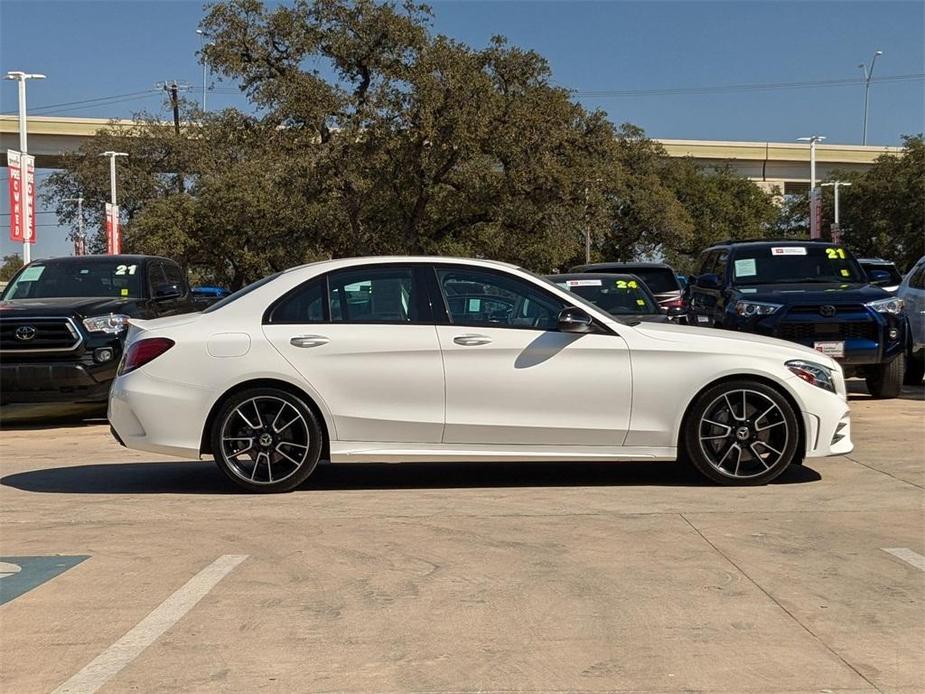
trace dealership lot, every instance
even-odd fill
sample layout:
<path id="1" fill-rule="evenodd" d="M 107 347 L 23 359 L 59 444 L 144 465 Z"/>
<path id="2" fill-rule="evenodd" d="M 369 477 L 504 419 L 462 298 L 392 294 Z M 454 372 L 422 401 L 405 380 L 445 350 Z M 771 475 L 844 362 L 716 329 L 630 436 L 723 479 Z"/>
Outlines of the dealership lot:
<path id="1" fill-rule="evenodd" d="M 899 400 L 873 401 L 858 382 L 851 382 L 855 450 L 850 456 L 815 460 L 762 489 L 705 487 L 694 473 L 673 464 L 485 464 L 325 466 L 295 493 L 269 497 L 240 495 L 207 463 L 183 462 L 124 450 L 110 439 L 106 425 L 5 430 L 0 438 L 0 562 L 19 574 L 0 577 L 0 624 L 4 646 L 1 689 L 12 692 L 73 691 L 490 691 L 852 691 L 919 692 L 925 690 L 925 576 L 920 557 L 925 554 L 925 409 L 921 389 L 907 388 Z M 30 570 L 39 582 L 12 599 L 3 581 L 25 587 Z"/>

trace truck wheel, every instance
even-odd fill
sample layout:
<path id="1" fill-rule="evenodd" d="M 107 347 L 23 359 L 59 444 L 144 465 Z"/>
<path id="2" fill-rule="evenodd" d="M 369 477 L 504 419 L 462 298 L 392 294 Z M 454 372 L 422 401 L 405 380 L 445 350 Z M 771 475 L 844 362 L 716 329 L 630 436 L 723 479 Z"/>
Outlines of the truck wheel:
<path id="1" fill-rule="evenodd" d="M 866 381 L 870 394 L 876 398 L 895 398 L 900 394 L 906 370 L 906 361 L 905 354 L 901 354 L 890 362 L 876 367 L 866 376 Z"/>
<path id="2" fill-rule="evenodd" d="M 920 350 L 919 352 L 910 354 L 907 358 L 907 363 L 904 383 L 907 385 L 916 385 L 921 386 L 923 382 L 923 377 L 925 377 L 925 350 Z"/>

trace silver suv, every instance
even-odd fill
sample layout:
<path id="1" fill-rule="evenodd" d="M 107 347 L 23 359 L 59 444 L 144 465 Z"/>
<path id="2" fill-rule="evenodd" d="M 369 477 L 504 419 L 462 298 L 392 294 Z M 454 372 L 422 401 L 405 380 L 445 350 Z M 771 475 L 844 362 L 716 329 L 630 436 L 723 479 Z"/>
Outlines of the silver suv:
<path id="1" fill-rule="evenodd" d="M 925 257 L 921 257 L 907 274 L 899 286 L 897 294 L 904 302 L 909 323 L 911 336 L 909 343 L 910 356 L 908 363 L 906 378 L 906 384 L 921 384 L 925 373 Z"/>

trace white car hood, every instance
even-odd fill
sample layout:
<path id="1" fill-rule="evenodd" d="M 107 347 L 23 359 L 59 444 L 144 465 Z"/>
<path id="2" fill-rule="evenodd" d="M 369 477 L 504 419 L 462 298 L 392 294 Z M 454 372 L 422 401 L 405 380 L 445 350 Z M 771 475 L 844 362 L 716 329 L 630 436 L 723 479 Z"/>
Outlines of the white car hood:
<path id="1" fill-rule="evenodd" d="M 730 354 L 740 354 L 749 345 L 756 347 L 760 345 L 755 351 L 775 354 L 788 359 L 807 359 L 834 369 L 840 368 L 837 362 L 830 357 L 808 347 L 792 342 L 755 334 L 712 328 L 704 328 L 666 323 L 640 323 L 633 328 L 648 337 L 653 339 L 685 344 L 693 350 L 700 348 L 716 352 L 726 352 Z"/>

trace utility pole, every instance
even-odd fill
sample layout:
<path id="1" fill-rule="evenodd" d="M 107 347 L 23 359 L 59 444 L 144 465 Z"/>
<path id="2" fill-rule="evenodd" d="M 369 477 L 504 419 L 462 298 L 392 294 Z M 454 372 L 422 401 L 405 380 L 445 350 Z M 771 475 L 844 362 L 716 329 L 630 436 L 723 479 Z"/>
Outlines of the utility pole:
<path id="1" fill-rule="evenodd" d="M 158 83 L 157 86 L 163 89 L 168 95 L 172 107 L 174 123 L 175 134 L 179 137 L 181 133 L 180 125 L 179 102 L 179 92 L 181 89 L 185 91 L 191 87 L 187 84 L 181 84 L 175 81 L 166 81 Z M 177 177 L 179 193 L 183 193 L 185 189 L 183 173 L 178 172 Z"/>
<path id="2" fill-rule="evenodd" d="M 826 139 L 825 136 L 817 135 L 798 138 L 798 141 L 809 142 L 810 146 L 810 239 L 818 239 L 820 236 L 819 224 L 820 206 L 816 184 L 816 144 Z"/>
<path id="3" fill-rule="evenodd" d="M 81 250 L 74 255 L 86 255 L 87 244 L 86 243 L 86 236 L 84 232 L 83 217 L 82 211 L 83 199 L 82 194 L 76 198 L 69 198 L 64 200 L 64 202 L 77 202 L 78 208 L 78 214 L 77 218 L 78 222 L 78 231 L 77 238 L 78 240 L 77 249 Z"/>
<path id="4" fill-rule="evenodd" d="M 27 127 L 26 104 L 26 80 L 33 79 L 45 79 L 45 75 L 36 73 L 26 73 L 22 71 L 9 71 L 5 76 L 5 80 L 18 80 L 18 120 L 20 151 L 23 155 L 27 155 Z M 28 265 L 31 261 L 31 251 L 32 229 L 29 211 L 31 204 L 31 197 L 28 187 L 28 177 L 27 168 L 24 163 L 21 174 L 21 188 L 22 202 L 20 206 L 23 244 L 23 263 Z M 35 209 L 31 213 L 35 215 Z"/>
<path id="5" fill-rule="evenodd" d="M 832 231 L 832 241 L 836 243 L 840 243 L 840 217 L 839 194 L 839 187 L 850 187 L 852 182 L 838 181 L 831 181 L 833 182 L 822 183 L 821 187 L 834 187 L 834 223 Z"/>
<path id="6" fill-rule="evenodd" d="M 873 56 L 869 67 L 862 63 L 857 66 L 864 71 L 865 83 L 865 105 L 864 112 L 863 135 L 862 144 L 867 145 L 868 120 L 869 102 L 869 96 L 870 82 L 872 77 L 875 64 L 878 56 L 883 55 L 883 51 L 877 49 Z"/>

